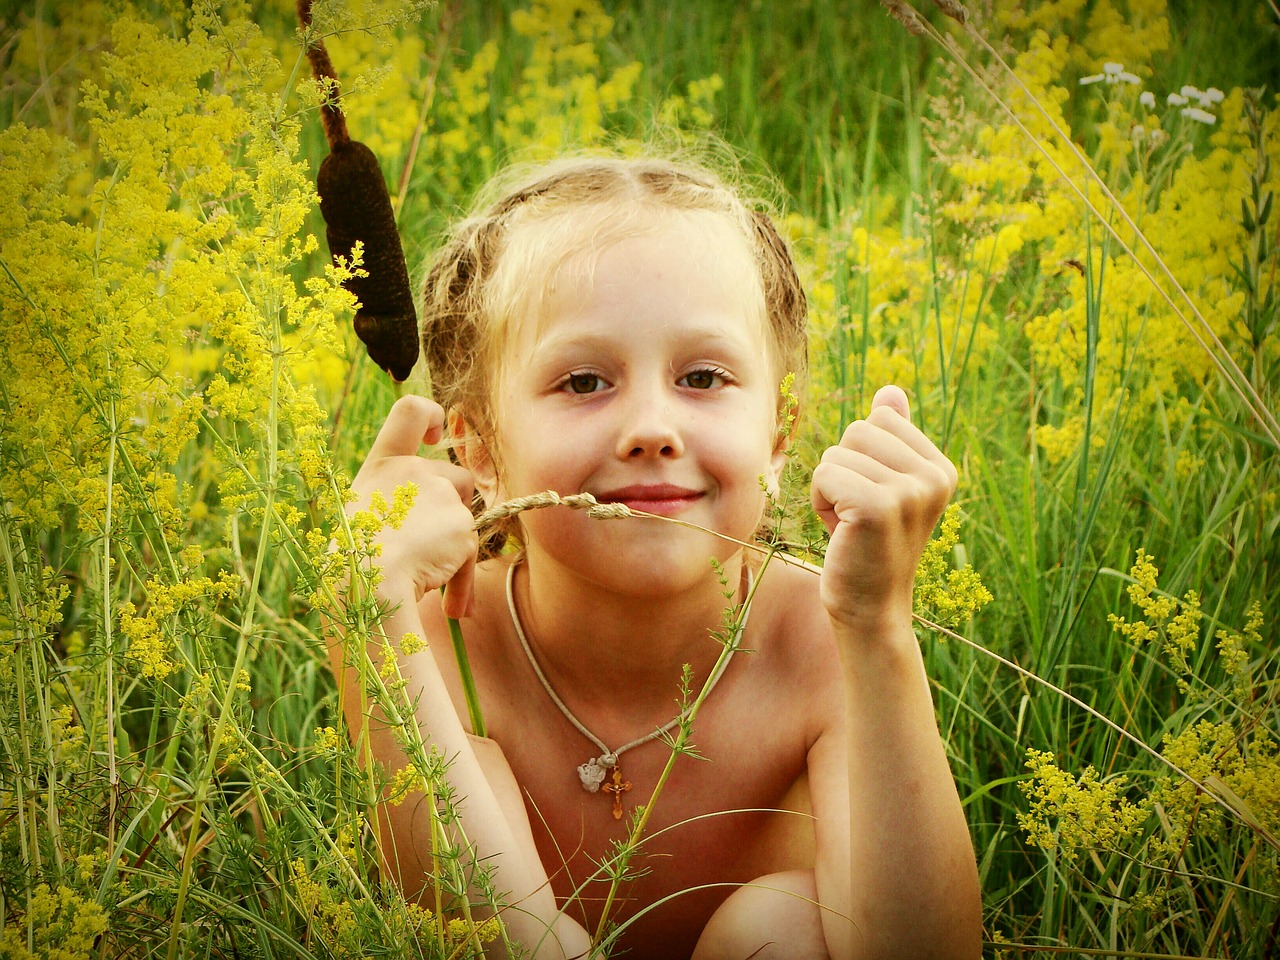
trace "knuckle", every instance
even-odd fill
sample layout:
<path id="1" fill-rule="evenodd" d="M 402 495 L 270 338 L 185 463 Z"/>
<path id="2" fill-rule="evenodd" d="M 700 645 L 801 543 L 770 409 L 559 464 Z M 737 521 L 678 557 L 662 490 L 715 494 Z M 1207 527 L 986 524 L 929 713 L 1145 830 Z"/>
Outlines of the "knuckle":
<path id="1" fill-rule="evenodd" d="M 474 486 L 474 475 L 464 467 L 439 460 L 441 475 L 458 490 L 471 490 Z"/>
<path id="2" fill-rule="evenodd" d="M 855 420 L 846 427 L 842 436 L 840 447 L 852 447 L 857 445 L 861 439 L 865 437 L 870 425 L 866 420 Z"/>
<path id="3" fill-rule="evenodd" d="M 450 576 L 462 569 L 466 564 L 476 556 L 479 546 L 479 541 L 474 531 L 469 527 L 464 531 L 460 531 L 450 540 L 448 553 L 450 557 Z"/>
<path id="4" fill-rule="evenodd" d="M 948 460 L 944 458 L 943 463 L 934 465 L 934 471 L 933 487 L 936 504 L 940 507 L 946 503 L 955 492 L 958 482 L 958 474 L 953 464 Z"/>
<path id="5" fill-rule="evenodd" d="M 934 496 L 945 495 L 952 483 L 951 475 L 948 470 L 939 464 L 930 462 L 926 464 L 923 479 L 928 489 Z"/>
<path id="6" fill-rule="evenodd" d="M 475 519 L 470 508 L 458 499 L 455 506 L 450 511 L 451 515 L 450 519 L 468 540 L 479 541 L 475 529 Z"/>
<path id="7" fill-rule="evenodd" d="M 428 493 L 434 506 L 442 512 L 446 510 L 453 512 L 464 512 L 469 516 L 470 512 L 455 484 L 446 477 L 431 472 L 420 485 Z"/>
<path id="8" fill-rule="evenodd" d="M 470 523 L 461 522 L 462 518 L 452 513 L 436 532 L 437 543 L 444 548 L 444 552 L 451 555 L 458 554 L 465 550 L 469 543 L 475 541 L 475 535 Z"/>
<path id="9" fill-rule="evenodd" d="M 874 425 L 882 427 L 896 420 L 902 419 L 900 414 L 895 410 L 888 406 L 879 406 L 869 412 L 866 419 Z"/>
<path id="10" fill-rule="evenodd" d="M 818 469 L 826 468 L 827 471 L 844 456 L 844 448 L 837 446 L 827 447 L 823 454 L 817 468 L 815 468 L 815 474 Z"/>
<path id="11" fill-rule="evenodd" d="M 428 398 L 414 394 L 406 394 L 396 400 L 392 409 L 417 416 L 427 417 L 437 412 L 443 412 L 438 403 Z"/>

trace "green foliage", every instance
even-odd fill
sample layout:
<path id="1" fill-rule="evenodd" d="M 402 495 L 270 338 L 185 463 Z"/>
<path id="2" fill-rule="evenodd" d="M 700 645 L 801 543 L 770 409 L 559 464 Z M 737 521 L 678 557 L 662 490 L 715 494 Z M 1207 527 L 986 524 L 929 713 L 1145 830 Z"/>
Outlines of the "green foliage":
<path id="1" fill-rule="evenodd" d="M 1264 5 L 1163 4 L 1162 0 L 973 4 L 970 33 L 934 10 L 920 13 L 957 40 L 958 61 L 869 5 L 695 3 L 678 17 L 656 0 L 606 7 L 592 0 L 423 4 L 317 2 L 353 134 L 379 155 L 414 269 L 478 185 L 509 160 L 654 138 L 712 151 L 747 179 L 775 170 L 812 299 L 812 375 L 806 397 L 783 396 L 795 460 L 772 519 L 799 553 L 821 556 L 803 470 L 887 380 L 910 389 L 917 423 L 941 442 L 962 473 L 958 502 L 922 561 L 917 611 L 1072 694 L 1079 704 L 963 644 L 921 630 L 940 718 L 980 859 L 990 939 L 1011 957 L 1045 946 L 1127 955 L 1258 956 L 1273 941 L 1280 886 L 1280 719 L 1274 611 L 1280 608 L 1278 568 L 1276 194 L 1280 181 L 1277 21 Z M 402 722 L 410 765 L 396 772 L 362 766 L 360 731 L 344 731 L 326 659 L 335 639 L 389 717 L 409 716 L 394 654 L 369 670 L 381 613 L 371 604 L 337 605 L 334 591 L 370 551 L 372 531 L 403 514 L 412 491 L 346 521 L 346 485 L 392 395 L 350 330 L 353 302 L 321 246 L 313 176 L 325 149 L 289 1 L 36 4 L 0 25 L 0 577 L 0 956 L 477 956 L 490 936 L 483 872 L 445 830 L 437 836 L 444 887 L 473 894 L 417 906 L 378 878 L 377 808 L 419 790 L 452 816 L 439 758 Z M 672 749 L 694 749 L 683 725 Z M 605 871 L 627 870 L 627 847 Z"/>

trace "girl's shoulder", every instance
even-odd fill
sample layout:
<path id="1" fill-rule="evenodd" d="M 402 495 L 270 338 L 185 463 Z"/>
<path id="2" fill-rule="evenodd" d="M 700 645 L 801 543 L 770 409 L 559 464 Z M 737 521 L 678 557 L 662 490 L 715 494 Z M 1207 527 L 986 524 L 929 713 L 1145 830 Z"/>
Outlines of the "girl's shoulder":
<path id="1" fill-rule="evenodd" d="M 769 562 L 763 572 L 753 605 L 751 620 L 756 626 L 762 644 L 775 659 L 795 670 L 810 673 L 830 670 L 836 662 L 837 654 L 828 616 L 821 602 L 818 568 L 787 562 L 776 555 Z"/>
<path id="2" fill-rule="evenodd" d="M 783 555 L 774 555 L 762 568 L 757 596 L 770 612 L 770 616 L 795 627 L 812 627 L 826 622 L 827 617 L 820 598 L 820 568 L 813 564 Z"/>
<path id="3" fill-rule="evenodd" d="M 760 654 L 750 659 L 761 701 L 772 695 L 778 702 L 770 705 L 769 714 L 790 725 L 808 749 L 828 730 L 840 726 L 843 716 L 843 696 L 841 664 L 830 621 L 821 601 L 818 571 L 772 558 L 763 574 L 750 616 L 750 624 L 743 643 Z"/>

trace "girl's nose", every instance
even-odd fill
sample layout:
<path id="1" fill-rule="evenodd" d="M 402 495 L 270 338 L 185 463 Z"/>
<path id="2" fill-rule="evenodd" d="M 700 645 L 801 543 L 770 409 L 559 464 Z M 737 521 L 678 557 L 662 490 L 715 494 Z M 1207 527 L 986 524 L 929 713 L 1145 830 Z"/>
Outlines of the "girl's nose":
<path id="1" fill-rule="evenodd" d="M 639 459 L 647 457 L 659 457 L 668 458 L 682 456 L 684 445 L 669 399 L 658 390 L 639 392 L 631 397 L 627 406 L 626 417 L 618 437 L 616 454 L 623 459 Z"/>

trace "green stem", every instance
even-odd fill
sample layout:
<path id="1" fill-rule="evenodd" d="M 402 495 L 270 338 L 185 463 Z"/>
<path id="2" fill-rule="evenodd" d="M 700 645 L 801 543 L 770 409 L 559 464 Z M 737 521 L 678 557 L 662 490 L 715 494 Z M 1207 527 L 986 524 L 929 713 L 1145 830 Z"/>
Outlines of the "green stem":
<path id="1" fill-rule="evenodd" d="M 469 660 L 459 622 L 456 618 L 449 617 L 447 622 L 464 689 L 469 717 L 474 734 L 480 737 L 488 737 Z"/>
<path id="2" fill-rule="evenodd" d="M 380 617 L 369 623 L 364 617 L 364 607 L 358 595 L 352 595 L 357 612 L 352 632 L 356 667 L 360 672 L 361 715 L 363 722 L 359 743 L 365 751 L 366 769 L 373 770 L 375 766 L 368 727 L 372 713 L 367 702 L 369 698 L 381 708 L 386 724 L 399 732 L 400 744 L 406 755 L 419 771 L 430 822 L 428 834 L 430 869 L 436 917 L 444 917 L 446 889 L 464 890 L 469 886 L 451 846 L 439 808 L 440 795 L 433 779 L 430 757 L 420 728 L 415 720 L 414 704 L 404 697 L 405 681 Z M 369 649 L 375 630 L 388 661 L 375 665 Z M 353 557 L 348 581 L 352 594 L 362 589 L 364 581 Z M 472 846 L 460 821 L 450 816 L 462 850 L 471 850 Z M 475 716 L 479 720 L 478 731 L 484 728 L 468 666 L 462 670 L 469 684 L 469 702 L 477 703 Z M 464 920 L 474 932 L 475 927 L 469 898 L 463 895 L 459 907 Z M 372 792 L 365 801 L 372 812 L 383 801 L 377 794 L 374 779 L 366 780 Z M 338 516 L 348 542 L 354 538 L 344 511 Z M 454 620 L 451 630 L 458 650 L 461 644 L 461 633 Z M 499 936 L 504 944 L 509 944 L 505 926 L 500 920 Z M 442 926 L 438 931 L 440 951 L 445 951 L 444 930 Z M 342 605 L 332 591 L 325 588 L 331 603 Z M 446 868 L 452 873 L 447 884 L 439 879 Z M 383 668 L 392 667 L 389 676 L 384 676 Z M 465 664 L 465 648 L 460 654 Z"/>
<path id="3" fill-rule="evenodd" d="M 15 668 L 17 692 L 18 728 L 17 746 L 21 753 L 20 759 L 11 746 L 8 736 L 4 737 L 5 752 L 12 757 L 11 762 L 20 769 L 13 779 L 20 854 L 24 864 L 30 864 L 37 876 L 42 868 L 34 800 L 28 797 L 28 782 L 33 779 L 31 754 L 29 738 L 25 734 L 28 728 L 28 719 L 26 709 L 27 695 L 24 666 L 21 657 L 15 657 Z M 10 608 L 16 612 L 22 609 L 20 598 L 22 591 L 18 579 L 14 551 L 9 538 L 12 526 L 9 522 L 7 504 L 1 505 L 6 522 L 0 540 L 5 562 L 10 598 Z M 26 941 L 28 950 L 32 949 L 34 942 L 34 926 L 32 906 L 33 883 L 29 881 L 22 885 L 26 909 Z M 34 642 L 29 630 L 24 630 L 21 640 L 29 644 Z M 24 544 L 21 552 L 26 552 Z M 15 631 L 15 640 L 19 639 Z"/>
<path id="4" fill-rule="evenodd" d="M 105 732 L 107 739 L 108 779 L 108 859 L 114 858 L 115 818 L 116 797 L 119 785 L 119 774 L 116 763 L 115 714 L 114 637 L 112 628 L 111 591 L 113 496 L 114 477 L 118 435 L 117 414 L 113 386 L 108 386 L 112 393 L 108 400 L 110 439 L 108 451 L 102 566 L 102 618 L 105 676 Z M 107 354 L 107 369 L 110 376 L 110 353 Z"/>

